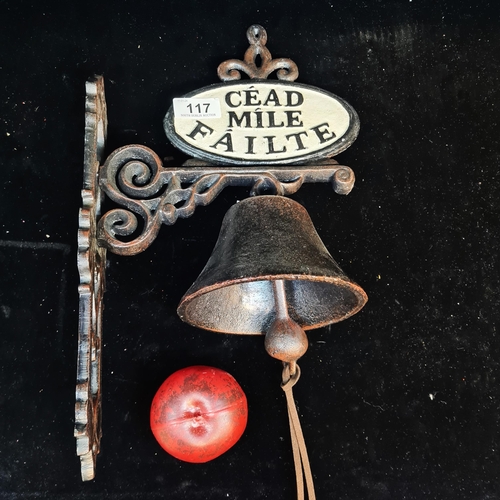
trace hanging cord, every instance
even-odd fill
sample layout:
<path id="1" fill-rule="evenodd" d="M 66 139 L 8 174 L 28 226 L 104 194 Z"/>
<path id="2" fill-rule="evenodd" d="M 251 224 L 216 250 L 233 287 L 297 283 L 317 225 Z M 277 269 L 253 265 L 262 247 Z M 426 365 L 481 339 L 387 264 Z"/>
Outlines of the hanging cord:
<path id="1" fill-rule="evenodd" d="M 299 418 L 294 399 L 292 388 L 298 381 L 300 377 L 300 367 L 294 362 L 290 363 L 284 363 L 284 367 L 282 375 L 282 382 L 281 386 L 286 395 L 290 428 L 297 487 L 297 500 L 304 500 L 304 476 L 307 488 L 308 500 L 316 500 L 313 480 L 305 442 L 302 431 Z"/>

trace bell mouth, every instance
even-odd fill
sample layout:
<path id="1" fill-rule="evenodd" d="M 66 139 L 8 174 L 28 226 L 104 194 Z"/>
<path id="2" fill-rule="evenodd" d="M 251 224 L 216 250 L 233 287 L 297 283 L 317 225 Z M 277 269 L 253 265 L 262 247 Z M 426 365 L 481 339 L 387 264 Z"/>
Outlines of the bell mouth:
<path id="1" fill-rule="evenodd" d="M 359 311 L 366 303 L 368 299 L 363 289 L 354 283 L 339 277 L 283 274 L 279 275 L 250 277 L 216 283 L 205 287 L 183 297 L 177 311 L 180 318 L 191 325 L 211 331 L 233 334 L 265 334 L 276 317 L 276 311 L 272 281 L 283 280 L 288 306 L 288 312 L 291 318 L 305 330 L 318 328 L 347 319 Z"/>

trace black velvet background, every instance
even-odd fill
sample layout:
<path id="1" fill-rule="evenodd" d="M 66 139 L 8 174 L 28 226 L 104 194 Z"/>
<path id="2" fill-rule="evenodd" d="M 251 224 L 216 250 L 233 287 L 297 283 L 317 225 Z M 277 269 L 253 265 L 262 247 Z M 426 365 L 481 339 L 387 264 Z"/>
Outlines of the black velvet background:
<path id="1" fill-rule="evenodd" d="M 245 32 L 249 24 L 260 23 L 268 30 L 268 46 L 274 57 L 290 57 L 298 64 L 301 82 L 322 87 L 346 99 L 358 111 L 362 126 L 358 141 L 337 159 L 355 170 L 357 182 L 349 197 L 338 196 L 326 185 L 306 185 L 294 196 L 309 212 L 323 240 L 346 273 L 364 288 L 371 299 L 359 314 L 345 322 L 310 333 L 310 349 L 301 363 L 303 375 L 295 390 L 316 483 L 318 499 L 499 499 L 500 348 L 498 335 L 499 273 L 498 269 L 500 60 L 499 9 L 496 2 L 403 0 L 373 1 L 165 1 L 37 2 L 0 0 L 0 498 L 220 499 L 293 499 L 296 492 L 284 397 L 279 387 L 281 367 L 264 352 L 262 338 L 217 335 L 188 327 L 176 317 L 176 305 L 210 256 L 225 211 L 248 192 L 229 188 L 209 207 L 198 209 L 193 217 L 163 229 L 153 246 L 138 257 L 110 257 L 104 321 L 103 438 L 95 482 L 82 484 L 72 435 L 77 341 L 77 308 L 76 229 L 80 199 L 84 122 L 84 82 L 92 74 L 104 74 L 110 121 L 108 151 L 133 142 L 150 146 L 162 157 L 184 158 L 167 143 L 161 124 L 172 98 L 217 81 L 215 70 L 222 60 L 242 57 L 247 47 Z M 162 452 L 149 430 L 149 404 L 161 381 L 178 368 L 203 363 L 230 371 L 247 392 L 250 414 L 248 428 L 239 443 L 216 461 L 201 466 L 182 463 Z"/>

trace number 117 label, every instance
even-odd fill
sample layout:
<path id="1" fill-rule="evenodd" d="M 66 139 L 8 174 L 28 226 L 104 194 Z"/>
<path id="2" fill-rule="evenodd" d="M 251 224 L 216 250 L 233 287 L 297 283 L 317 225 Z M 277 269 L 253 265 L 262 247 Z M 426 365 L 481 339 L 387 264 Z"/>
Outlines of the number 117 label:
<path id="1" fill-rule="evenodd" d="M 220 100 L 217 98 L 208 98 L 204 99 L 192 98 L 174 98 L 173 101 L 174 114 L 176 118 L 220 118 L 221 116 Z"/>

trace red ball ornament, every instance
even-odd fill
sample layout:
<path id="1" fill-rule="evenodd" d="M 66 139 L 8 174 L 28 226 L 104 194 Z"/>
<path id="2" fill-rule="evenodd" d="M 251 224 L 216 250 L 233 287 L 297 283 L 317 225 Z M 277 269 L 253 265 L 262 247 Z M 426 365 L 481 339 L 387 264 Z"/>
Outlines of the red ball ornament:
<path id="1" fill-rule="evenodd" d="M 246 397 L 240 386 L 230 374 L 222 370 L 206 366 L 192 366 L 180 370 L 170 375 L 160 387 L 153 400 L 151 408 L 150 421 L 152 432 L 163 449 L 176 458 L 190 463 L 202 463 L 210 461 L 223 454 L 237 442 L 245 430 L 248 414 Z"/>

